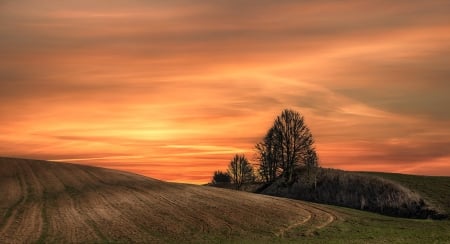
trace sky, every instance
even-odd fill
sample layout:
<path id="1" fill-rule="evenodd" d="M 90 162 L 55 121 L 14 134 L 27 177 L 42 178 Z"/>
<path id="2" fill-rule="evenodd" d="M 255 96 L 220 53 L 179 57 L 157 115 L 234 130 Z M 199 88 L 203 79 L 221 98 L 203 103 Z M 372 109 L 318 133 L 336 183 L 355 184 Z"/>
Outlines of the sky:
<path id="1" fill-rule="evenodd" d="M 209 182 L 215 169 L 225 170 L 234 154 L 244 154 L 256 165 L 254 145 L 260 141 L 277 116 L 285 108 L 294 109 L 302 114 L 313 135 L 321 166 L 347 170 L 392 172 L 429 175 L 450 175 L 450 0 L 368 1 L 354 0 L 332 1 L 204 0 L 192 1 L 52 0 L 0 0 L 0 155 L 4 156 L 63 161 L 125 170 L 164 180 L 199 184 Z"/>

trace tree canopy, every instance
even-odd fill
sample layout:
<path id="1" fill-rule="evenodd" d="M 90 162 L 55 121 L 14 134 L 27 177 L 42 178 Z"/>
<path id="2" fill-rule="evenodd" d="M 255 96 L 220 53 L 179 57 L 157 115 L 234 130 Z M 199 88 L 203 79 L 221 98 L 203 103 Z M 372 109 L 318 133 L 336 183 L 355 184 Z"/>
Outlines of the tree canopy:
<path id="1" fill-rule="evenodd" d="M 231 178 L 229 174 L 227 172 L 223 172 L 219 170 L 215 171 L 213 176 L 212 183 L 213 184 L 229 183 L 231 182 Z"/>
<path id="2" fill-rule="evenodd" d="M 228 174 L 230 175 L 232 183 L 235 185 L 236 189 L 240 189 L 243 184 L 251 182 L 255 179 L 254 178 L 253 166 L 252 166 L 244 155 L 240 155 L 236 154 L 232 160 L 230 162 L 228 168 Z"/>
<path id="3" fill-rule="evenodd" d="M 267 183 L 273 181 L 281 174 L 289 185 L 295 181 L 295 168 L 302 166 L 317 166 L 317 155 L 314 146 L 314 139 L 309 129 L 305 124 L 303 116 L 294 110 L 286 109 L 276 118 L 272 126 L 268 131 L 262 141 L 255 146 L 258 154 L 258 158 L 260 162 L 260 173 Z"/>

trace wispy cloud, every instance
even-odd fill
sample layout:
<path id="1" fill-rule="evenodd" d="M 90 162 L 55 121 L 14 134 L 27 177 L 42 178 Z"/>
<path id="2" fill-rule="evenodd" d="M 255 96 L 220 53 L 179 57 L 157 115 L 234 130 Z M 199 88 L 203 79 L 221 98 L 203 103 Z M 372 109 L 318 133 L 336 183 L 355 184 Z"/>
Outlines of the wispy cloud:
<path id="1" fill-rule="evenodd" d="M 301 2 L 297 1 L 235 1 L 156 1 L 134 2 L 117 0 L 107 1 L 0 1 L 0 125 L 0 154 L 58 160 L 68 160 L 128 170 L 167 180 L 198 182 L 208 181 L 212 171 L 225 167 L 234 153 L 245 153 L 252 159 L 254 145 L 263 135 L 282 108 L 293 108 L 303 113 L 315 137 L 323 166 L 390 171 L 406 170 L 410 173 L 450 174 L 450 168 L 443 163 L 449 158 L 448 142 L 450 113 L 448 109 L 450 88 L 450 22 L 448 18 L 449 1 L 388 1 L 364 2 L 354 0 Z"/>

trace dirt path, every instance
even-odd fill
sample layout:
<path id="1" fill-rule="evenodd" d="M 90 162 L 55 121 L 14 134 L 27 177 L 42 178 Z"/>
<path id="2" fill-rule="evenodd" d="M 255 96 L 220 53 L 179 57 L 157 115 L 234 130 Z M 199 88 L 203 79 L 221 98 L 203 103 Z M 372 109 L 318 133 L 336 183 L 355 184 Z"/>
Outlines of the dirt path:
<path id="1" fill-rule="evenodd" d="M 299 201 L 216 188 L 182 184 L 166 183 L 130 173 L 77 165 L 39 161 L 0 158 L 0 191 L 5 197 L 0 198 L 0 243 L 8 243 L 53 242 L 57 243 L 128 242 L 187 242 L 206 243 L 221 240 L 237 240 L 244 236 L 251 240 L 266 238 L 282 238 L 292 232 L 308 233 L 327 226 L 338 218 L 324 207 Z"/>
<path id="2" fill-rule="evenodd" d="M 304 225 L 309 221 L 310 221 L 313 215 L 310 211 L 310 214 L 304 219 L 294 223 L 278 231 L 278 232 L 274 234 L 279 237 L 284 237 L 285 233 L 286 233 L 302 225 Z"/>
<path id="3" fill-rule="evenodd" d="M 311 235 L 315 231 L 324 228 L 332 223 L 338 219 L 337 214 L 330 210 L 320 207 L 316 204 L 309 203 L 303 202 L 302 207 L 309 213 L 307 217 L 303 219 L 300 219 L 286 227 L 279 230 L 275 235 L 279 237 L 284 237 L 286 233 L 287 233 L 299 227 L 304 227 L 301 232 L 305 235 Z"/>

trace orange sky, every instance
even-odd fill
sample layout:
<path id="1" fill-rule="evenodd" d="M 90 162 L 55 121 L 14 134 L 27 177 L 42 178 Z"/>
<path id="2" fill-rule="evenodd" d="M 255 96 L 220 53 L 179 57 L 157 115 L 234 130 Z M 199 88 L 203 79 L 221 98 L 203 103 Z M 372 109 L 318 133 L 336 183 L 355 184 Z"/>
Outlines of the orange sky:
<path id="1" fill-rule="evenodd" d="M 334 1 L 180 1 L 74 1 L 27 0 L 23 1 L 0 1 L 0 155 L 74 162 L 127 170 L 170 181 L 204 183 L 210 181 L 213 170 L 224 169 L 235 153 L 245 153 L 250 159 L 254 158 L 254 145 L 260 140 L 282 109 L 291 108 L 302 113 L 316 140 L 321 166 L 353 170 L 383 171 L 435 175 L 450 175 L 450 1 L 360 1 L 356 0 Z"/>

